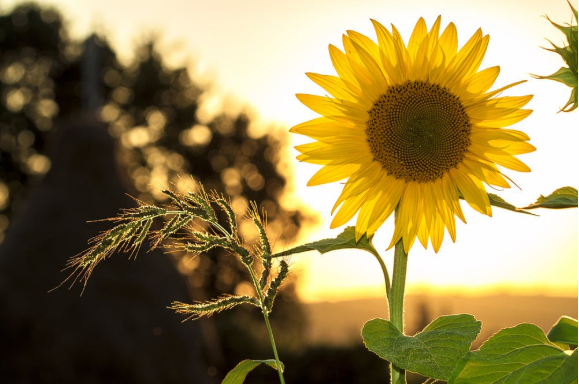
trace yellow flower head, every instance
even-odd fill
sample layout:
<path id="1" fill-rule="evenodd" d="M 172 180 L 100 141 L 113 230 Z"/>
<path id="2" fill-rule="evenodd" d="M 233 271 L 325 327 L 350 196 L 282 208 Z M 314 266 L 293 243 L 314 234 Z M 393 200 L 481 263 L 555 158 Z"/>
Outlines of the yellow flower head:
<path id="1" fill-rule="evenodd" d="M 396 223 L 390 248 L 401 239 L 407 253 L 417 237 L 426 249 L 429 238 L 435 251 L 439 251 L 446 229 L 454 242 L 456 235 L 454 215 L 465 221 L 459 202 L 460 195 L 477 211 L 490 216 L 492 211 L 484 184 L 505 188 L 511 187 L 497 166 L 526 172 L 531 170 L 514 156 L 535 150 L 524 132 L 504 128 L 522 120 L 530 114 L 532 110 L 521 109 L 533 96 L 497 97 L 502 91 L 520 82 L 489 92 L 500 71 L 498 66 L 478 71 L 490 38 L 479 29 L 459 51 L 455 25 L 451 22 L 440 35 L 440 16 L 429 32 L 422 17 L 417 23 L 407 45 L 395 27 L 390 31 L 374 20 L 378 43 L 352 30 L 342 37 L 345 53 L 330 44 L 330 55 L 338 77 L 308 73 L 308 77 L 328 92 L 332 96 L 296 95 L 301 102 L 323 116 L 292 127 L 291 132 L 309 136 L 317 141 L 295 147 L 301 153 L 296 159 L 324 166 L 308 181 L 310 186 L 348 179 L 332 211 L 338 210 L 332 222 L 332 228 L 346 224 L 357 212 L 356 237 L 371 236 L 398 207 Z"/>

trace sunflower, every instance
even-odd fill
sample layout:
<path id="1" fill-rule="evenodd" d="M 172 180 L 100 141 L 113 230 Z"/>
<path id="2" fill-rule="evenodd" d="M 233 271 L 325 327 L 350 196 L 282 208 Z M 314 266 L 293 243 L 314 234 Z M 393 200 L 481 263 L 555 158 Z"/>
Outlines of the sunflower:
<path id="1" fill-rule="evenodd" d="M 522 172 L 531 170 L 514 156 L 535 150 L 524 132 L 504 128 L 525 119 L 532 111 L 522 108 L 533 96 L 498 96 L 506 89 L 523 82 L 514 83 L 489 92 L 501 69 L 497 66 L 478 71 L 490 39 L 479 29 L 465 45 L 458 50 L 456 26 L 451 22 L 440 35 L 440 16 L 429 31 L 422 17 L 417 23 L 407 45 L 394 25 L 391 32 L 372 19 L 377 36 L 378 44 L 362 34 L 352 31 L 343 36 L 344 52 L 330 44 L 329 51 L 337 76 L 306 73 L 308 77 L 332 96 L 297 94 L 298 100 L 322 116 L 295 126 L 289 131 L 311 137 L 314 142 L 298 146 L 298 160 L 324 166 L 307 182 L 309 186 L 339 181 L 347 179 L 332 211 L 337 211 L 331 224 L 332 229 L 345 224 L 357 213 L 356 238 L 372 235 L 397 208 L 395 228 L 390 247 L 401 239 L 407 253 L 417 237 L 426 249 L 429 239 L 436 253 L 441 246 L 445 228 L 454 242 L 456 238 L 455 215 L 466 223 L 459 201 L 461 197 L 478 212 L 491 216 L 491 207 L 485 186 L 509 188 L 508 180 L 499 167 Z"/>

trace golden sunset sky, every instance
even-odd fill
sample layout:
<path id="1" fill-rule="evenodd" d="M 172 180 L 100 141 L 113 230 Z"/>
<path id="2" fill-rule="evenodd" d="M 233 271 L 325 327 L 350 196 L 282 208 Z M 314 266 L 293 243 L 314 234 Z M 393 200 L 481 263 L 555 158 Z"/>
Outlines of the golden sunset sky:
<path id="1" fill-rule="evenodd" d="M 560 83 L 533 79 L 530 74 L 550 75 L 563 65 L 561 57 L 540 48 L 549 46 L 546 38 L 559 45 L 564 43 L 564 35 L 554 28 L 543 15 L 559 23 L 572 23 L 571 12 L 566 0 L 491 0 L 483 1 L 447 0 L 383 0 L 379 1 L 301 0 L 282 2 L 268 0 L 226 1 L 46 0 L 38 3 L 57 6 L 68 20 L 72 37 L 81 39 L 93 31 L 104 34 L 123 60 L 130 60 L 134 45 L 155 34 L 160 37 L 161 53 L 175 65 L 188 61 L 198 78 L 209 79 L 213 89 L 204 106 L 204 113 L 210 115 L 213 108 L 249 108 L 256 122 L 255 128 L 277 126 L 281 137 L 291 126 L 317 116 L 294 97 L 296 93 L 325 94 L 304 73 L 335 74 L 328 53 L 329 43 L 341 47 L 341 35 L 351 29 L 376 39 L 370 19 L 375 19 L 387 27 L 393 22 L 407 40 L 418 18 L 423 17 L 430 28 L 438 15 L 442 15 L 442 29 L 452 20 L 457 26 L 460 47 L 480 27 L 491 39 L 482 68 L 501 65 L 501 73 L 493 89 L 521 80 L 529 81 L 507 91 L 506 95 L 535 94 L 528 107 L 535 111 L 531 116 L 512 127 L 528 134 L 538 151 L 520 157 L 533 171 L 527 174 L 506 172 L 521 188 L 494 192 L 519 207 L 532 203 L 540 195 L 547 195 L 560 186 L 578 186 L 579 112 L 557 113 L 569 98 L 570 90 Z M 494 208 L 492 218 L 483 216 L 463 204 L 468 225 L 457 223 L 457 241 L 453 244 L 447 234 L 439 254 L 423 249 L 417 241 L 410 252 L 407 280 L 409 293 L 428 292 L 458 294 L 498 292 L 576 296 L 578 288 L 578 210 L 537 210 L 538 218 Z M 381 272 L 377 263 L 369 254 L 348 251 L 321 255 L 313 253 L 294 256 L 292 260 L 300 294 L 305 301 L 348 299 L 367 296 L 378 297 L 384 292 Z M 287 174 L 295 177 L 285 199 L 285 204 L 294 205 L 300 200 L 306 201 L 321 218 L 319 226 L 303 232 L 301 241 L 307 242 L 338 235 L 342 229 L 329 229 L 331 209 L 340 191 L 340 184 L 306 187 L 307 181 L 319 167 L 295 162 L 297 152 L 287 144 Z M 390 268 L 394 250 L 386 251 L 393 229 L 392 217 L 376 234 L 374 242 Z M 0 0 L 1 10 L 6 11 L 21 1 Z M 306 143 L 308 138 L 291 136 L 291 145 Z"/>

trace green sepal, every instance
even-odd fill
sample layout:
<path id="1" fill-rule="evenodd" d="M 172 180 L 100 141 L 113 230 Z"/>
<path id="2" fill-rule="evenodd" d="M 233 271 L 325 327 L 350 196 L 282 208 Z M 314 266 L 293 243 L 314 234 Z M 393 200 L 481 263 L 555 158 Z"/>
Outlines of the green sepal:
<path id="1" fill-rule="evenodd" d="M 243 383 L 248 373 L 261 364 L 264 364 L 276 370 L 277 370 L 277 365 L 275 359 L 261 360 L 253 360 L 247 359 L 242 361 L 226 375 L 221 384 L 239 384 Z M 283 373 L 284 368 L 282 363 L 282 371 Z"/>
<path id="2" fill-rule="evenodd" d="M 344 229 L 344 231 L 335 238 L 324 239 L 296 247 L 273 255 L 272 257 L 281 257 L 304 252 L 315 250 L 322 254 L 335 250 L 346 249 L 359 249 L 367 251 L 375 255 L 380 255 L 371 243 L 371 237 L 367 238 L 365 234 L 357 241 L 355 235 L 355 227 L 349 226 Z"/>
<path id="3" fill-rule="evenodd" d="M 575 17 L 576 23 L 578 20 L 578 12 L 572 5 L 569 0 L 568 1 L 568 3 L 572 10 Z"/>
<path id="4" fill-rule="evenodd" d="M 447 380 L 460 359 L 469 352 L 469 348 L 481 330 L 481 322 L 475 319 L 473 315 L 465 314 L 442 316 L 433 321 L 422 331 L 411 337 L 403 335 L 390 321 L 382 319 L 374 319 L 366 322 L 362 330 L 363 341 L 368 349 L 384 359 L 403 369 L 418 373 L 424 376 L 441 380 Z"/>
<path id="5" fill-rule="evenodd" d="M 566 104 L 566 105 L 562 107 L 561 111 L 566 112 L 570 112 L 574 110 L 578 107 L 578 91 L 576 86 L 572 91 L 571 94 L 570 98 Z"/>
<path id="6" fill-rule="evenodd" d="M 573 88 L 569 99 L 561 111 L 568 112 L 575 110 L 578 105 L 578 79 L 578 54 L 577 50 L 578 40 L 578 25 L 561 25 L 554 22 L 547 17 L 550 23 L 565 35 L 569 45 L 563 47 L 559 47 L 549 41 L 553 48 L 547 50 L 559 54 L 568 66 L 568 68 L 563 67 L 553 74 L 548 76 L 542 76 L 532 75 L 536 78 L 552 80 L 561 82 L 566 85 Z M 568 2 L 577 23 L 577 10 Z"/>
<path id="7" fill-rule="evenodd" d="M 564 351 L 549 341 L 542 330 L 538 326 L 531 324 L 521 324 L 514 327 L 503 329 L 495 334 L 481 346 L 479 350 L 467 353 L 460 361 L 448 379 L 448 383 L 528 383 L 576 383 L 578 378 L 577 373 L 578 368 L 577 351 L 571 352 Z"/>
<path id="8" fill-rule="evenodd" d="M 561 82 L 570 87 L 577 87 L 578 80 L 577 77 L 577 73 L 575 73 L 569 68 L 565 67 L 561 67 L 558 71 L 551 75 L 547 76 L 535 76 L 536 78 L 552 80 Z"/>
<path id="9" fill-rule="evenodd" d="M 572 318 L 567 316 L 562 316 L 555 325 L 553 325 L 547 336 L 549 340 L 554 343 L 561 343 L 569 345 L 578 346 L 578 320 Z"/>
<path id="10" fill-rule="evenodd" d="M 570 187 L 563 187 L 556 190 L 552 193 L 546 197 L 541 195 L 536 201 L 535 203 L 522 208 L 523 209 L 530 209 L 543 208 L 556 209 L 573 208 L 578 207 L 578 192 L 576 188 Z"/>

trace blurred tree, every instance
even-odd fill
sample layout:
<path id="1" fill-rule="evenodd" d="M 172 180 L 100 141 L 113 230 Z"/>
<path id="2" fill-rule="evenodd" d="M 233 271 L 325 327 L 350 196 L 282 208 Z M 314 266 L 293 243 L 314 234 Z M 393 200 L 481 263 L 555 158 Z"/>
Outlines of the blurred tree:
<path id="1" fill-rule="evenodd" d="M 271 134 L 254 137 L 248 135 L 250 120 L 246 114 L 221 113 L 208 122 L 201 122 L 196 115 L 204 90 L 192 80 L 186 68 L 169 69 L 151 41 L 137 49 L 134 61 L 130 66 L 122 66 L 104 39 L 94 40 L 101 48 L 101 81 L 103 104 L 98 114 L 111 136 L 122 144 L 119 156 L 140 199 L 145 200 L 165 199 L 157 191 L 157 187 L 193 188 L 187 175 L 204 184 L 207 189 L 216 189 L 232 197 L 233 206 L 242 214 L 249 200 L 255 201 L 267 211 L 272 240 L 287 241 L 294 239 L 301 224 L 308 219 L 300 211 L 290 211 L 278 204 L 286 182 L 277 169 L 282 142 Z M 0 172 L 0 241 L 13 218 L 23 211 L 29 190 L 51 169 L 51 160 L 47 154 L 47 144 L 55 122 L 76 114 L 83 107 L 82 75 L 83 45 L 68 38 L 58 11 L 27 3 L 0 17 Z M 210 346 L 216 347 L 209 357 L 215 367 L 212 374 L 217 381 L 242 358 L 268 358 L 271 354 L 260 314 L 253 309 L 238 308 L 202 323 Z M 213 252 L 187 264 L 187 255 L 174 255 L 175 261 L 180 270 L 187 274 L 195 299 L 202 300 L 224 293 L 243 292 L 248 283 L 242 266 L 225 253 Z M 298 335 L 304 326 L 304 315 L 295 295 L 293 287 L 289 284 L 278 299 L 272 317 L 273 329 L 281 331 L 277 337 L 281 349 L 300 349 Z M 246 240 L 251 243 L 256 235 L 247 231 Z"/>
<path id="2" fill-rule="evenodd" d="M 50 168 L 50 161 L 47 156 L 47 144 L 56 119 L 71 116 L 82 108 L 80 61 L 83 47 L 81 43 L 74 42 L 69 39 L 60 14 L 54 8 L 42 8 L 32 3 L 17 6 L 12 12 L 0 16 L 0 200 L 0 244 L 12 216 L 23 208 L 24 198 L 30 190 Z M 100 42 L 102 49 L 102 64 L 108 68 L 121 68 L 114 53 L 105 42 Z M 104 83 L 103 94 L 108 100 L 112 89 Z"/>
<path id="3" fill-rule="evenodd" d="M 186 68 L 169 69 L 163 64 L 161 56 L 156 51 L 154 42 L 149 42 L 137 49 L 136 62 L 121 73 L 117 83 L 108 83 L 113 86 L 112 97 L 102 110 L 101 118 L 110 124 L 112 134 L 119 138 L 125 149 L 123 161 L 127 166 L 134 185 L 140 193 L 139 198 L 146 201 L 167 199 L 155 186 L 173 186 L 185 190 L 193 188 L 193 182 L 184 176 L 191 175 L 195 181 L 200 181 L 208 189 L 214 189 L 230 196 L 238 214 L 242 215 L 250 200 L 267 210 L 268 224 L 273 240 L 290 241 L 296 237 L 300 223 L 307 220 L 300 211 L 287 211 L 279 203 L 286 181 L 277 169 L 280 148 L 283 143 L 270 134 L 251 138 L 248 133 L 250 121 L 246 114 L 233 115 L 223 112 L 206 124 L 199 121 L 196 114 L 203 91 L 191 78 Z M 222 358 L 225 370 L 231 368 L 242 358 L 256 354 L 269 354 L 268 337 L 260 314 L 252 309 L 240 308 L 214 318 L 225 354 Z M 212 298 L 224 293 L 234 293 L 252 286 L 241 263 L 222 250 L 215 250 L 203 256 L 189 267 L 184 263 L 189 260 L 186 255 L 176 255 L 182 268 L 189 271 L 189 279 L 193 288 L 199 289 L 195 297 Z M 295 296 L 294 290 L 291 286 L 282 291 L 272 317 L 273 326 L 285 331 L 279 335 L 280 344 L 296 348 L 299 340 L 296 335 L 304 324 L 304 316 Z M 257 236 L 248 220 L 242 220 L 239 227 L 252 229 L 244 234 L 247 242 L 253 242 Z M 262 343 L 251 343 L 257 339 Z"/>
<path id="4" fill-rule="evenodd" d="M 32 183 L 36 177 L 45 174 L 50 166 L 46 153 L 47 134 L 53 126 L 53 119 L 59 112 L 59 107 L 55 100 L 55 83 L 54 78 L 63 63 L 60 55 L 64 33 L 59 15 L 51 10 L 42 10 L 33 6 L 23 6 L 15 9 L 12 13 L 0 16 L 0 104 L 0 241 L 9 219 L 22 202 L 18 200 Z"/>

